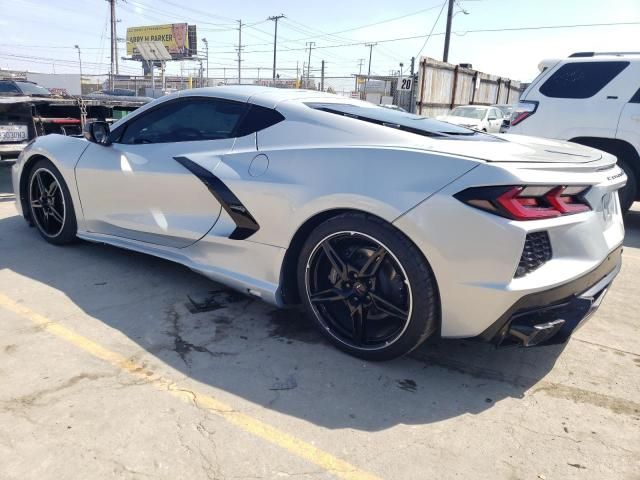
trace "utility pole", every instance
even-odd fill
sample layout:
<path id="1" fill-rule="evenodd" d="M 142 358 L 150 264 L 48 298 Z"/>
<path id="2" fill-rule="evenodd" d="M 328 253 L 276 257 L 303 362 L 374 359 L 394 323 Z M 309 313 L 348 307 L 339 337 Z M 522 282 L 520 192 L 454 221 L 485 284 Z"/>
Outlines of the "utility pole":
<path id="1" fill-rule="evenodd" d="M 80 95 L 82 95 L 82 78 L 83 74 L 82 70 L 82 66 L 81 51 L 79 45 L 76 44 L 74 47 L 78 50 L 79 65 L 80 71 Z"/>
<path id="2" fill-rule="evenodd" d="M 451 31 L 454 3 L 455 5 L 455 0 L 449 0 L 448 7 L 446 30 L 444 47 L 443 60 L 444 62 L 448 62 L 449 51 Z"/>
<path id="3" fill-rule="evenodd" d="M 110 79 L 109 83 L 110 87 L 110 91 L 114 89 L 114 73 L 117 73 L 117 42 L 116 23 L 115 4 L 116 0 L 107 0 L 110 4 L 110 21 L 111 29 L 110 27 L 111 41 L 111 56 Z"/>
<path id="4" fill-rule="evenodd" d="M 209 86 L 209 55 L 208 40 L 204 37 L 202 40 L 205 46 L 206 60 L 206 80 L 207 78 L 206 86 Z"/>
<path id="5" fill-rule="evenodd" d="M 323 59 L 321 62 L 321 74 L 320 91 L 324 91 L 324 87 L 325 71 L 325 62 Z"/>
<path id="6" fill-rule="evenodd" d="M 242 20 L 238 20 L 239 26 L 239 30 L 238 51 L 238 83 L 240 86 L 241 82 L 241 61 L 242 63 L 241 55 L 242 47 L 243 49 L 242 42 Z"/>
<path id="7" fill-rule="evenodd" d="M 309 53 L 307 67 L 307 79 L 306 88 L 309 88 L 310 84 L 310 72 L 311 62 L 310 64 L 311 56 L 311 52 L 314 45 L 315 47 L 315 42 L 306 42 L 306 46 L 307 45 L 309 49 Z"/>
<path id="8" fill-rule="evenodd" d="M 371 67 L 372 55 L 372 51 L 373 47 L 377 45 L 377 43 L 368 43 L 364 45 L 370 48 L 370 52 L 368 70 L 368 76 L 372 75 L 371 74 Z"/>
<path id="9" fill-rule="evenodd" d="M 274 33 L 274 39 L 273 62 L 273 67 L 272 78 L 273 86 L 276 87 L 276 63 L 277 41 L 277 34 L 278 20 L 285 17 L 284 13 L 279 15 L 273 16 L 268 17 L 268 20 L 271 20 L 275 22 Z"/>

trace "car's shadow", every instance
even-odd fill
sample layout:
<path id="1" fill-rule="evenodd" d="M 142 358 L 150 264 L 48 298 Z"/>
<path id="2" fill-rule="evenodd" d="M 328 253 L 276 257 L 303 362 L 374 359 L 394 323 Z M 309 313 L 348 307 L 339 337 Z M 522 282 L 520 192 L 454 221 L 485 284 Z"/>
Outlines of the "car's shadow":
<path id="1" fill-rule="evenodd" d="M 231 394 L 267 408 L 332 429 L 347 428 L 369 431 L 383 430 L 397 424 L 422 424 L 488 409 L 506 397 L 520 397 L 550 371 L 562 349 L 558 347 L 500 350 L 474 341 L 440 340 L 430 341 L 406 358 L 384 363 L 369 363 L 343 354 L 328 344 L 297 309 L 278 310 L 264 303 L 230 291 L 178 265 L 159 259 L 106 246 L 82 242 L 66 247 L 56 247 L 48 244 L 17 215 L 0 220 L 0 268 L 43 284 L 62 293 L 87 315 L 121 332 L 155 357 L 144 359 L 150 366 L 165 369 L 167 365 L 192 379 L 220 390 L 219 395 Z M 29 301 L 30 292 L 23 292 L 20 300 Z"/>
<path id="2" fill-rule="evenodd" d="M 519 398 L 551 370 L 562 350 L 560 346 L 525 349 L 496 350 L 492 346 L 473 341 L 451 340 L 430 340 L 406 358 L 384 363 L 371 363 L 347 356 L 329 345 L 297 309 L 281 310 L 229 290 L 179 265 L 152 257 L 107 246 L 82 242 L 67 247 L 56 247 L 47 243 L 17 215 L 0 219 L 0 267 L 61 292 L 81 310 L 75 317 L 86 321 L 87 315 L 121 332 L 151 356 L 143 359 L 149 367 L 165 370 L 169 367 L 200 383 L 214 387 L 223 396 L 230 394 L 286 415 L 291 415 L 330 429 L 349 428 L 375 432 L 399 424 L 426 424 L 469 413 L 480 413 L 506 397 Z M 627 215 L 627 247 L 637 247 L 640 233 L 640 211 Z M 34 292 L 27 290 L 16 294 L 19 300 L 29 301 Z M 75 318 L 65 306 L 65 321 L 73 322 Z M 0 171 L 0 186 L 7 182 Z M 57 306 L 51 305 L 46 309 L 55 313 Z"/>

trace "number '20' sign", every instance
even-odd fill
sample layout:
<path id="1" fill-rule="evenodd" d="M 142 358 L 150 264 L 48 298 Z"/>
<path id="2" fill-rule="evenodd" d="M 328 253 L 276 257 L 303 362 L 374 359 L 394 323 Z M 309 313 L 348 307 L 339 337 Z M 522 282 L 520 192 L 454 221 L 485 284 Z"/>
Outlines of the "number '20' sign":
<path id="1" fill-rule="evenodd" d="M 398 90 L 405 91 L 410 91 L 412 86 L 413 79 L 410 77 L 403 77 L 399 79 L 398 86 Z"/>

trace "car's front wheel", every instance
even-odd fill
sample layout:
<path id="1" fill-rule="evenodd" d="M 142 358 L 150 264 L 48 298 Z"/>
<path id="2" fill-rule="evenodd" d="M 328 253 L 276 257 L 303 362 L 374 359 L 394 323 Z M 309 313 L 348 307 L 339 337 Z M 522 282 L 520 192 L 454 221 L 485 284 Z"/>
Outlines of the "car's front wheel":
<path id="1" fill-rule="evenodd" d="M 419 345 L 436 330 L 439 323 L 439 298 L 435 279 L 430 267 L 420 251 L 401 233 L 392 226 L 375 217 L 358 213 L 347 213 L 329 219 L 313 230 L 303 247 L 298 265 L 298 284 L 305 307 L 323 334 L 334 344 L 348 353 L 369 360 L 388 360 L 408 353 Z"/>
<path id="2" fill-rule="evenodd" d="M 69 191 L 61 174 L 50 161 L 43 159 L 37 161 L 29 173 L 27 196 L 31 221 L 44 239 L 53 244 L 62 245 L 76 240 L 77 227 L 75 213 Z"/>

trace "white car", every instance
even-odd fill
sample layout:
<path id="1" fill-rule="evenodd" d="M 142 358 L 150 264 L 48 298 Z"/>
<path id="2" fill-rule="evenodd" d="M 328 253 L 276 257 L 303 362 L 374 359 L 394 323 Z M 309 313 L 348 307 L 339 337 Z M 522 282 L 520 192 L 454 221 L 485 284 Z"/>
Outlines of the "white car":
<path id="1" fill-rule="evenodd" d="M 539 66 L 541 73 L 522 94 L 521 101 L 516 107 L 511 118 L 509 133 L 531 135 L 566 140 L 600 149 L 616 156 L 620 167 L 627 173 L 628 181 L 620 196 L 623 211 L 628 210 L 634 200 L 640 200 L 640 84 L 640 53 L 605 53 L 583 52 L 574 54 L 565 59 L 544 60 Z"/>
<path id="2" fill-rule="evenodd" d="M 449 114 L 442 116 L 438 116 L 437 119 L 457 125 L 489 133 L 499 133 L 502 122 L 504 117 L 502 112 L 499 108 L 491 106 L 479 106 L 462 106 L 454 108 Z"/>
<path id="3" fill-rule="evenodd" d="M 115 123 L 111 129 L 105 122 L 89 123 L 84 138 L 47 135 L 26 146 L 11 172 L 19 210 L 47 242 L 66 245 L 78 238 L 143 252 L 177 262 L 240 291 L 279 306 L 301 303 L 327 339 L 350 354 L 373 360 L 389 359 L 413 350 L 432 334 L 444 337 L 476 337 L 502 345 L 539 345 L 566 341 L 572 332 L 599 304 L 619 269 L 624 231 L 616 192 L 626 181 L 613 156 L 576 144 L 517 136 L 498 137 L 359 101 L 313 91 L 240 86 L 188 90 L 157 99 Z"/>

